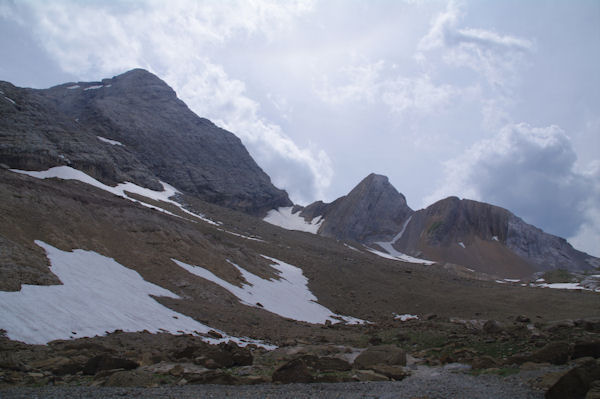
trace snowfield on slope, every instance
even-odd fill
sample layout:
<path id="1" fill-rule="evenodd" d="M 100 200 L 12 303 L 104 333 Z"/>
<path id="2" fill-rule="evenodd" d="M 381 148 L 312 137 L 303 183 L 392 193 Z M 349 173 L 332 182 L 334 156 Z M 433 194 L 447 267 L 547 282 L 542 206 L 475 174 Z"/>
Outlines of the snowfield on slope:
<path id="1" fill-rule="evenodd" d="M 67 180 L 76 180 L 93 186 L 113 194 L 140 204 L 177 217 L 178 216 L 166 210 L 128 196 L 127 192 L 137 194 L 151 199 L 157 201 L 162 201 L 174 205 L 184 212 L 207 223 L 214 225 L 220 225 L 220 223 L 210 220 L 203 215 L 194 213 L 187 210 L 181 204 L 169 198 L 180 192 L 176 188 L 164 182 L 160 181 L 164 191 L 156 191 L 142 187 L 130 182 L 121 183 L 114 187 L 104 184 L 83 172 L 68 166 L 57 166 L 44 171 L 28 171 L 13 169 L 9 169 L 13 172 L 27 175 L 38 179 L 57 178 Z"/>
<path id="2" fill-rule="evenodd" d="M 382 252 L 372 248 L 367 248 L 368 251 L 372 253 L 381 257 L 393 260 L 399 260 L 404 262 L 420 264 L 427 265 L 432 265 L 436 262 L 424 259 L 413 257 L 398 251 L 393 247 L 393 244 L 400 239 L 403 235 L 406 229 L 412 218 L 411 214 L 403 224 L 401 231 L 388 242 L 376 242 L 376 244 L 387 252 Z"/>
<path id="3" fill-rule="evenodd" d="M 240 287 L 232 284 L 222 279 L 203 267 L 190 265 L 172 258 L 176 264 L 195 275 L 215 283 L 232 293 L 245 305 L 262 308 L 286 318 L 317 324 L 322 324 L 328 320 L 335 324 L 341 321 L 351 324 L 359 324 L 365 321 L 353 317 L 337 315 L 327 308 L 317 303 L 317 299 L 308 288 L 308 280 L 303 274 L 301 269 L 297 267 L 276 259 L 262 255 L 273 262 L 272 267 L 279 271 L 279 279 L 264 279 L 247 271 L 233 262 L 229 261 L 241 274 L 247 283 Z"/>
<path id="4" fill-rule="evenodd" d="M 6 330 L 9 338 L 32 344 L 44 344 L 53 340 L 96 336 L 118 329 L 131 332 L 147 330 L 151 332 L 169 332 L 174 334 L 189 333 L 206 333 L 213 329 L 187 316 L 167 308 L 150 296 L 180 298 L 170 291 L 144 280 L 137 272 L 122 265 L 112 259 L 91 251 L 77 249 L 71 252 L 63 251 L 41 241 L 35 242 L 46 251 L 51 264 L 51 270 L 64 285 L 43 286 L 23 285 L 19 292 L 0 292 L 0 328 Z M 256 341 L 230 337 L 219 331 L 225 338 L 219 340 L 207 338 L 204 340 L 214 343 L 231 339 L 240 344 L 257 343 Z"/>
<path id="5" fill-rule="evenodd" d="M 324 219 L 322 218 L 315 218 L 317 221 L 313 223 L 313 221 L 309 222 L 305 221 L 305 219 L 300 216 L 300 211 L 293 213 L 292 212 L 293 207 L 281 207 L 281 208 L 270 210 L 263 220 L 271 224 L 290 230 L 297 230 L 316 234 Z"/>

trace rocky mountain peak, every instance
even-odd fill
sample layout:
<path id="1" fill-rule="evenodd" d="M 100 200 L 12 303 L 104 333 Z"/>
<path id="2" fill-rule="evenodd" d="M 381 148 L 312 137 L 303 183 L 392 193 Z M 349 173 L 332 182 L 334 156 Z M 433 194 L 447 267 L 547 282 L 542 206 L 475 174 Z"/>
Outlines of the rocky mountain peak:
<path id="1" fill-rule="evenodd" d="M 405 197 L 393 187 L 386 176 L 372 173 L 365 178 L 346 196 L 340 198 L 332 203 L 324 213 L 324 221 L 319 231 L 322 235 L 362 242 L 367 242 L 391 238 L 400 230 L 403 222 L 413 211 L 408 207 Z"/>

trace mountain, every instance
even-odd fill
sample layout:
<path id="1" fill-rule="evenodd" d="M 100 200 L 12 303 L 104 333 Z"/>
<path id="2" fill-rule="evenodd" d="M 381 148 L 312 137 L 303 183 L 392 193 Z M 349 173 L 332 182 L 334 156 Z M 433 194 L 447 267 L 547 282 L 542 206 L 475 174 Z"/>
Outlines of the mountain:
<path id="1" fill-rule="evenodd" d="M 0 89 L 9 101 L 0 101 L 0 162 L 12 168 L 31 170 L 40 170 L 62 165 L 71 166 L 109 184 L 129 181 L 149 188 L 160 189 L 159 179 L 168 183 L 183 191 L 211 202 L 253 214 L 260 215 L 275 207 L 291 205 L 286 193 L 272 185 L 270 179 L 259 167 L 236 136 L 195 115 L 160 78 L 142 69 L 136 69 L 100 82 L 69 83 L 42 90 L 16 88 L 8 82 L 0 82 Z"/>
<path id="2" fill-rule="evenodd" d="M 319 220 L 318 234 L 340 240 L 355 241 L 377 250 L 379 254 L 388 255 L 411 261 L 428 260 L 443 264 L 457 264 L 492 276 L 511 277 L 528 277 L 537 272 L 559 269 L 578 271 L 590 270 L 600 265 L 600 260 L 573 248 L 565 239 L 546 233 L 524 221 L 505 209 L 485 203 L 452 197 L 441 200 L 424 209 L 415 212 L 407 206 L 405 197 L 393 187 L 385 176 L 371 174 L 361 181 L 347 196 L 341 197 L 329 204 L 318 201 L 304 208 L 296 207 L 297 215 L 309 223 L 314 220 Z"/>
<path id="3" fill-rule="evenodd" d="M 560 359 L 596 353 L 587 342 L 600 333 L 599 273 L 581 273 L 585 280 L 571 281 L 572 275 L 557 273 L 558 283 L 496 281 L 450 262 L 470 263 L 480 251 L 482 262 L 495 259 L 494 272 L 518 258 L 517 270 L 534 265 L 537 257 L 585 256 L 508 213 L 490 205 L 450 198 L 415 213 L 385 176 L 370 175 L 346 196 L 328 204 L 318 202 L 305 208 L 292 205 L 284 191 L 274 188 L 234 135 L 193 114 L 160 79 L 144 71 L 136 70 L 100 82 L 67 84 L 44 90 L 21 89 L 3 81 L 0 92 L 0 397 L 48 396 L 47 385 L 54 385 L 56 397 L 69 397 L 69 384 L 92 393 L 93 386 L 138 385 L 182 389 L 185 384 L 250 384 L 276 382 L 329 382 L 402 379 L 425 363 L 443 372 L 445 362 L 469 363 L 477 368 L 506 367 L 527 361 L 543 363 L 560 348 Z M 407 353 L 418 359 L 406 369 Z M 260 219 L 287 224 L 285 229 Z M 195 385 L 193 396 L 205 391 Z"/>

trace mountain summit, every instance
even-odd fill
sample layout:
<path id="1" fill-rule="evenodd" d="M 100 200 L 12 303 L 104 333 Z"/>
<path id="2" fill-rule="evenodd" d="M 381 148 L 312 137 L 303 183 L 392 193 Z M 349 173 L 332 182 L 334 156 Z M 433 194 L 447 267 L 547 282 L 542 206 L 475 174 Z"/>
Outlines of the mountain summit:
<path id="1" fill-rule="evenodd" d="M 314 210 L 320 208 L 318 214 L 325 219 L 319 229 L 319 234 L 344 240 L 352 240 L 360 242 L 368 242 L 379 239 L 390 238 L 399 231 L 403 221 L 414 212 L 407 205 L 405 197 L 396 190 L 385 176 L 372 173 L 364 179 L 347 195 L 338 199 L 332 203 L 325 206 L 319 206 L 323 203 L 315 203 L 308 206 L 300 215 L 312 218 L 316 216 Z"/>
<path id="2" fill-rule="evenodd" d="M 97 82 L 67 83 L 44 90 L 22 89 L 5 82 L 0 83 L 0 87 L 16 104 L 1 102 L 0 147 L 0 162 L 18 169 L 43 169 L 63 165 L 73 166 L 110 185 L 126 180 L 159 190 L 158 180 L 165 181 L 183 192 L 199 196 L 207 201 L 249 213 L 259 215 L 274 207 L 291 205 L 286 192 L 273 186 L 268 175 L 261 170 L 235 135 L 194 114 L 165 82 L 149 72 L 141 69 L 135 69 L 120 75 Z"/>

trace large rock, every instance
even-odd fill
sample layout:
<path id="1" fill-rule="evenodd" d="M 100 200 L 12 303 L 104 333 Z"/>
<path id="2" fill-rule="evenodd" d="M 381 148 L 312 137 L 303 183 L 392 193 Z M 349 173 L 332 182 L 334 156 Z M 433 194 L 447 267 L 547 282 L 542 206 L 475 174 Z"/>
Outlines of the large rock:
<path id="1" fill-rule="evenodd" d="M 553 342 L 532 353 L 522 353 L 514 355 L 508 358 L 506 362 L 508 364 L 522 364 L 527 362 L 542 363 L 549 363 L 557 365 L 561 365 L 567 363 L 572 354 L 572 349 L 567 342 Z"/>
<path id="2" fill-rule="evenodd" d="M 352 368 L 350 364 L 345 360 L 340 358 L 323 356 L 325 357 L 320 357 L 312 355 L 306 355 L 299 358 L 311 369 L 317 371 L 324 372 L 347 371 Z"/>
<path id="3" fill-rule="evenodd" d="M 573 357 L 574 359 L 578 358 L 587 357 L 600 358 L 600 341 L 587 341 L 583 342 L 579 342 L 575 343 L 573 350 Z"/>
<path id="4" fill-rule="evenodd" d="M 358 369 L 368 369 L 373 366 L 378 365 L 401 366 L 406 366 L 406 354 L 404 350 L 393 345 L 382 345 L 370 347 L 363 351 L 354 361 L 353 366 Z"/>
<path id="5" fill-rule="evenodd" d="M 553 385 L 549 388 L 545 395 L 545 399 L 568 399 L 583 398 L 592 386 L 593 381 L 600 380 L 600 361 L 590 358 L 581 362 L 575 367 L 567 372 Z"/>
<path id="6" fill-rule="evenodd" d="M 287 383 L 307 383 L 314 382 L 314 377 L 305 362 L 301 359 L 293 359 L 277 368 L 272 375 L 272 381 L 274 382 L 286 384 Z"/>
<path id="7" fill-rule="evenodd" d="M 139 367 L 139 364 L 131 360 L 123 358 L 109 356 L 102 354 L 94 357 L 88 360 L 88 361 L 83 368 L 83 374 L 89 375 L 93 375 L 101 371 L 106 370 L 119 369 L 130 370 Z"/>

